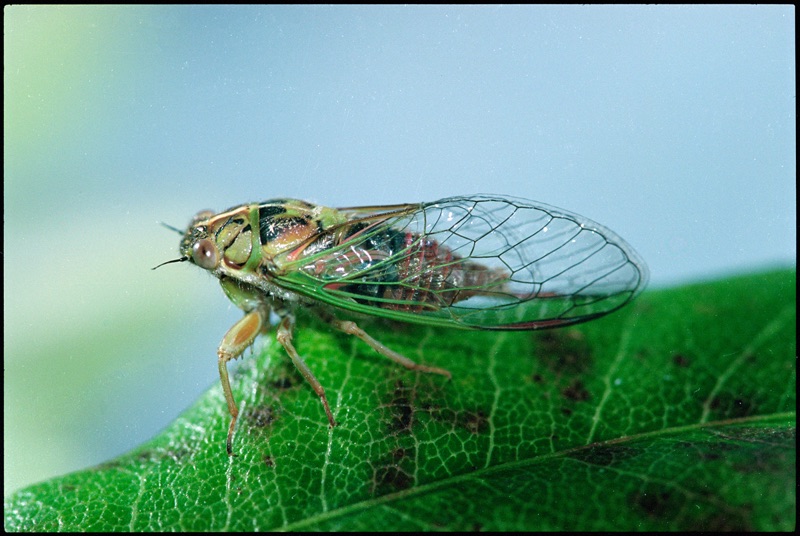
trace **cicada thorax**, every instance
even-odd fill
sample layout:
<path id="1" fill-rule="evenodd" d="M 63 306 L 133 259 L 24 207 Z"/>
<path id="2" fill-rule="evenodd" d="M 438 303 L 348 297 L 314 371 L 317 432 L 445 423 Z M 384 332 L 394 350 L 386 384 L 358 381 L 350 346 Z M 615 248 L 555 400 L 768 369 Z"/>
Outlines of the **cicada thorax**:
<path id="1" fill-rule="evenodd" d="M 314 242 L 328 229 L 344 222 L 344 216 L 333 209 L 312 204 L 304 201 L 288 199 L 278 199 L 261 203 L 258 207 L 258 220 L 260 244 L 264 258 L 277 261 L 279 257 L 299 248 L 305 250 L 308 244 Z"/>

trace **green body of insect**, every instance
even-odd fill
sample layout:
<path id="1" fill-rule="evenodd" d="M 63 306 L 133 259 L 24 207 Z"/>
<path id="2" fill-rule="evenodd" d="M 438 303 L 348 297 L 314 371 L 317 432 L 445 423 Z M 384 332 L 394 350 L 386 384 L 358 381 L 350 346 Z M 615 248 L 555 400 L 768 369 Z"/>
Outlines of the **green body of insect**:
<path id="1" fill-rule="evenodd" d="M 189 261 L 215 274 L 229 299 L 246 314 L 228 331 L 218 349 L 219 372 L 231 419 L 227 442 L 227 453 L 232 454 L 232 439 L 238 412 L 229 383 L 227 362 L 240 356 L 268 326 L 270 311 L 278 315 L 277 339 L 322 401 L 330 426 L 336 426 L 323 388 L 292 345 L 293 311 L 299 304 L 310 307 L 337 329 L 360 338 L 380 354 L 410 369 L 450 376 L 449 371 L 416 363 L 379 343 L 353 322 L 335 317 L 336 310 L 375 315 L 402 321 L 469 329 L 528 330 L 563 326 L 596 318 L 622 307 L 644 288 L 648 272 L 638 255 L 615 233 L 581 216 L 535 202 L 500 196 L 453 197 L 430 203 L 334 209 L 287 198 L 239 206 L 217 214 L 210 211 L 199 212 L 185 232 L 180 246 L 181 258 L 168 262 Z"/>

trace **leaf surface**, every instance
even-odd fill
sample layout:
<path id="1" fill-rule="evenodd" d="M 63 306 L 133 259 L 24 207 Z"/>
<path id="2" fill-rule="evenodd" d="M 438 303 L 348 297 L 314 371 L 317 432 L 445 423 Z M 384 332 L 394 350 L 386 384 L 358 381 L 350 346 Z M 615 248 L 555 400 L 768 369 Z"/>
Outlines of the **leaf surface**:
<path id="1" fill-rule="evenodd" d="M 364 321 L 358 323 L 385 344 L 416 361 L 450 369 L 453 379 L 406 370 L 378 355 L 362 343 L 303 315 L 298 320 L 295 345 L 324 387 L 338 426 L 329 429 L 321 404 L 270 335 L 264 351 L 233 366 L 232 382 L 241 413 L 234 441 L 235 459 L 224 454 L 229 418 L 220 387 L 216 385 L 156 438 L 111 462 L 22 489 L 5 500 L 5 530 L 133 531 L 366 530 L 793 530 L 796 519 L 796 270 L 764 273 L 646 293 L 625 309 L 602 319 L 567 329 L 524 333 L 472 332 Z M 209 367 L 215 366 L 215 348 L 209 348 Z"/>

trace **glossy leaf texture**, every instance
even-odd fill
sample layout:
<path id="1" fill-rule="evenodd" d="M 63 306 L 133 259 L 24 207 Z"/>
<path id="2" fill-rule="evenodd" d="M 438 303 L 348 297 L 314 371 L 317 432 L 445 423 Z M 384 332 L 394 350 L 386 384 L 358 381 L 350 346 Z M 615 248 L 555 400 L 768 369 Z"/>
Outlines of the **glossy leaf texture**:
<path id="1" fill-rule="evenodd" d="M 380 341 L 420 362 L 450 369 L 453 380 L 408 371 L 378 356 L 362 343 L 301 316 L 295 344 L 326 389 L 338 426 L 330 429 L 318 400 L 270 336 L 263 352 L 242 362 L 233 377 L 235 395 L 243 404 L 232 459 L 225 455 L 227 408 L 217 385 L 153 441 L 103 465 L 31 486 L 4 500 L 6 531 L 303 530 L 735 530 L 793 530 L 796 523 L 796 271 L 792 269 L 644 293 L 625 309 L 601 319 L 566 329 L 536 332 L 467 332 L 422 326 L 398 326 L 379 321 L 363 324 Z M 212 347 L 207 366 L 216 366 Z"/>

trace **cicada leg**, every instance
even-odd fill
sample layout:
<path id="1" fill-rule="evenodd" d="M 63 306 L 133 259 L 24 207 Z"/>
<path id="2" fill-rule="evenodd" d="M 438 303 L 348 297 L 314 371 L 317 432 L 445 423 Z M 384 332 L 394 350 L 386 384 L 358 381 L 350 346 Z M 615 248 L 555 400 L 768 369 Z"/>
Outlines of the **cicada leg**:
<path id="1" fill-rule="evenodd" d="M 312 387 L 321 400 L 331 427 L 336 426 L 323 388 L 292 344 L 292 340 L 294 325 L 294 317 L 287 312 L 282 318 L 277 330 L 276 340 L 282 345 L 296 367 L 307 381 Z"/>
<path id="2" fill-rule="evenodd" d="M 422 372 L 440 374 L 450 379 L 452 375 L 448 370 L 419 364 L 404 356 L 390 349 L 373 338 L 362 329 L 353 321 L 346 321 L 340 320 L 328 314 L 323 313 L 321 316 L 327 320 L 333 326 L 343 332 L 356 337 L 363 341 L 380 354 L 401 365 L 408 369 Z"/>
<path id="3" fill-rule="evenodd" d="M 238 409 L 233 396 L 228 375 L 227 365 L 228 361 L 238 358 L 253 342 L 256 337 L 261 331 L 263 326 L 267 325 L 268 317 L 268 311 L 257 309 L 248 313 L 228 330 L 218 348 L 218 360 L 219 372 L 224 395 L 232 418 L 228 431 L 226 447 L 228 455 L 232 455 L 232 439 L 235 426 L 238 416 Z"/>

